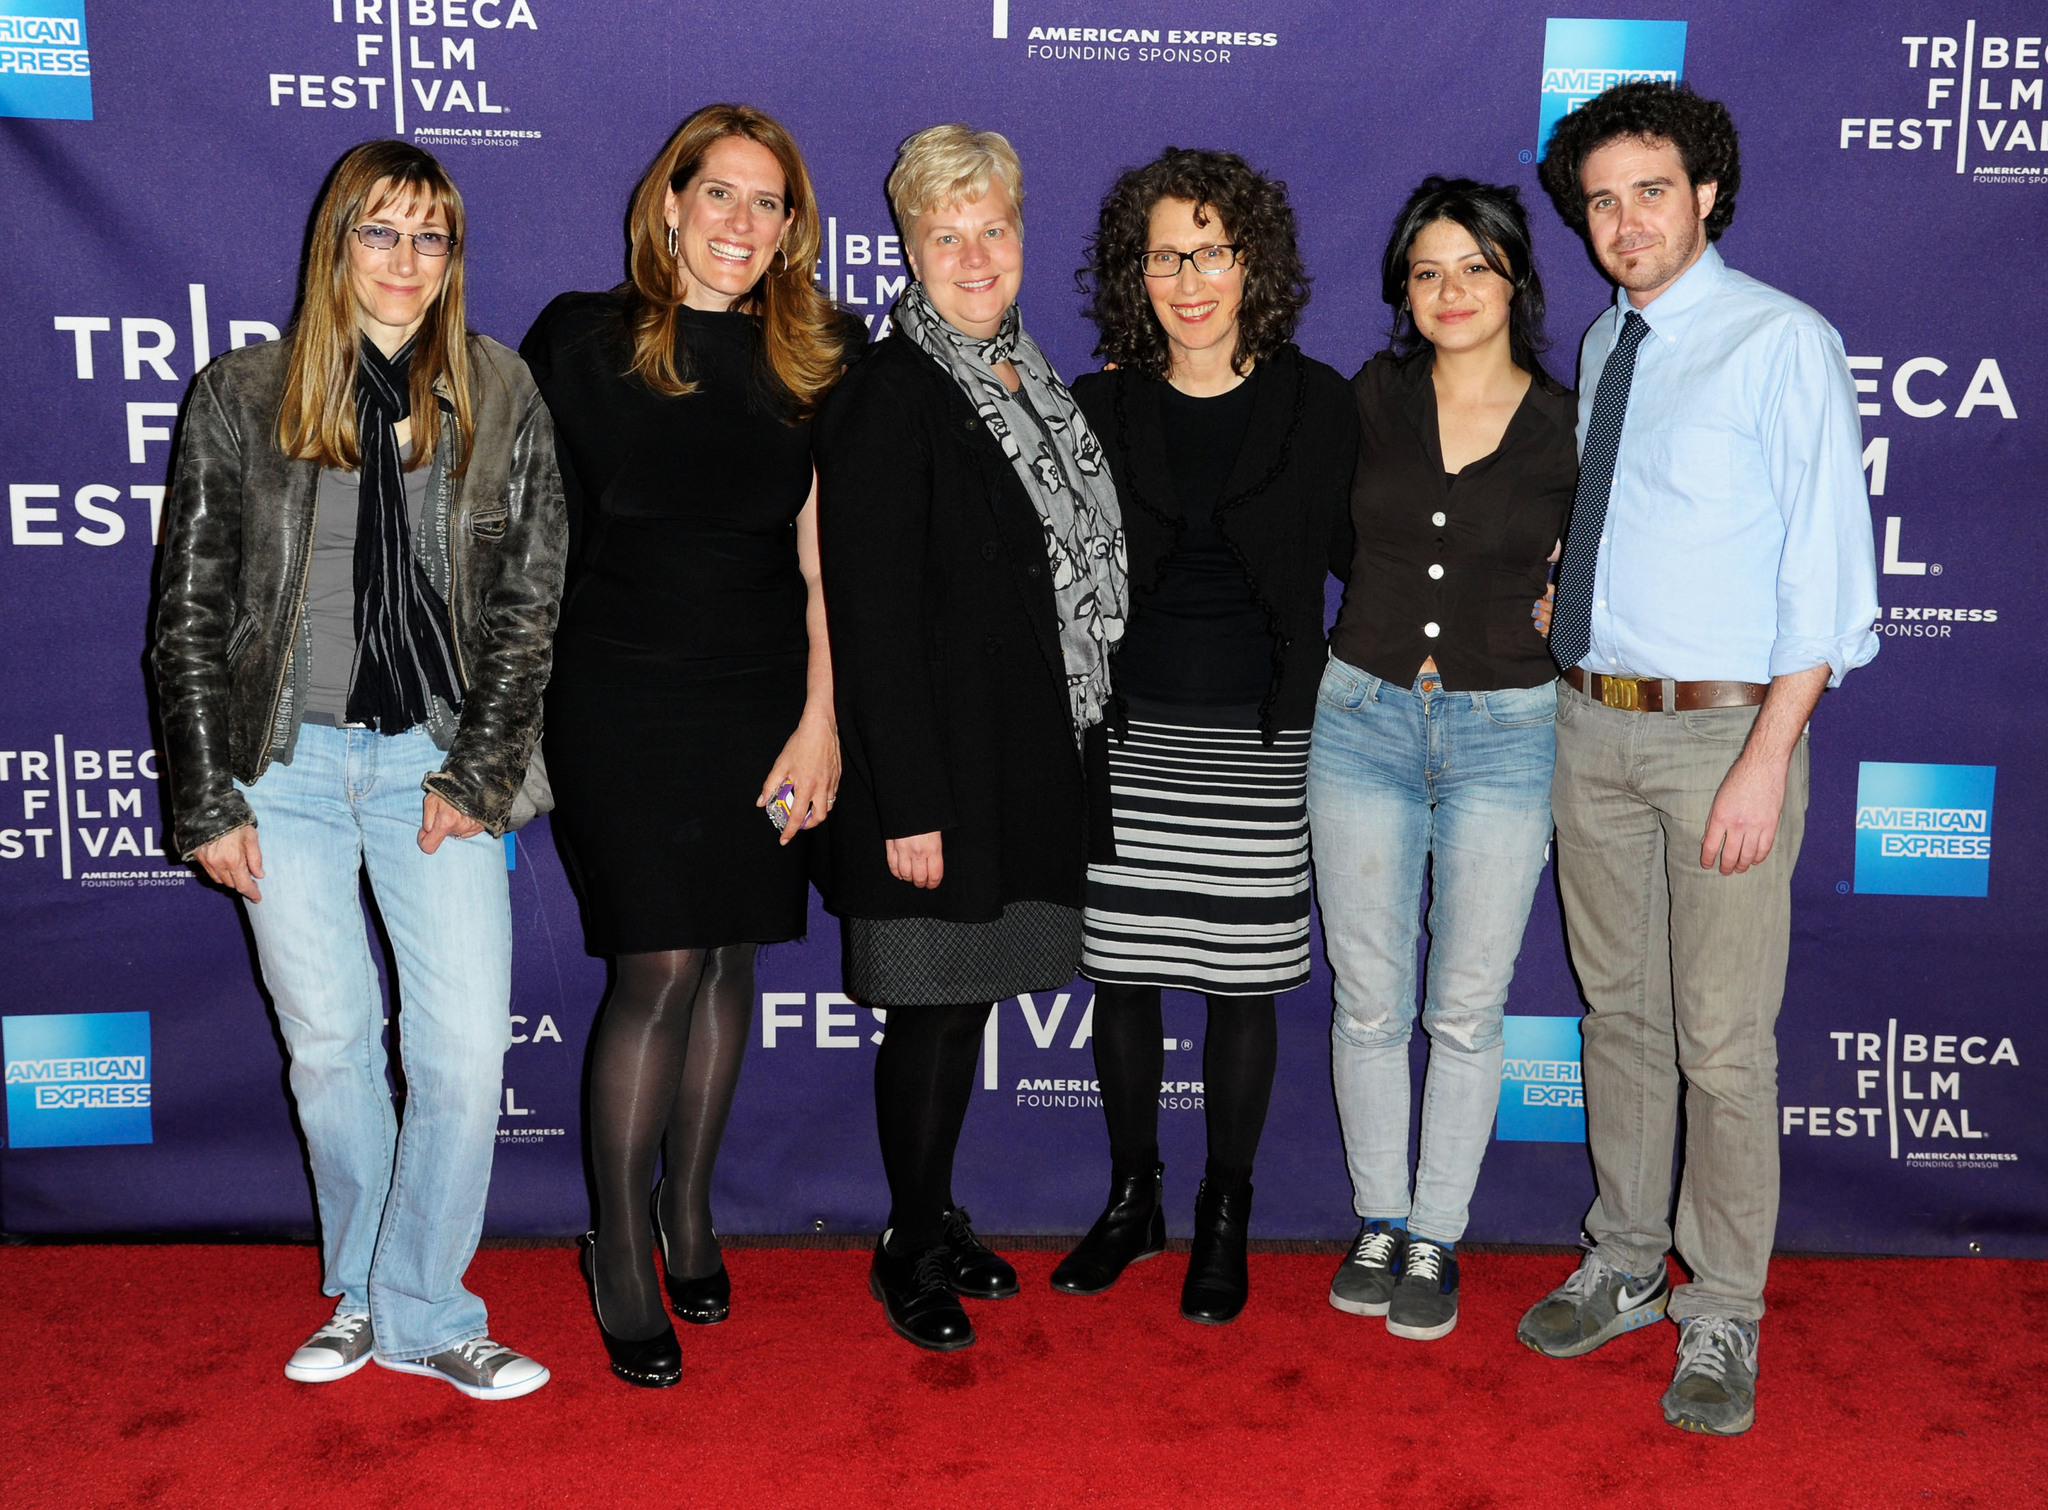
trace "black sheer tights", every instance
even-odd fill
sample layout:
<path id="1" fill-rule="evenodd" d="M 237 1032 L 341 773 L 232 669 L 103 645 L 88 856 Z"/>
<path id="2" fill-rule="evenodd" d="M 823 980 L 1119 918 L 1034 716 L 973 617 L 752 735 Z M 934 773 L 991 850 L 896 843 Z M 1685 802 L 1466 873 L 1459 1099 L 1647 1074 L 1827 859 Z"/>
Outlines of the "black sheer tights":
<path id="1" fill-rule="evenodd" d="M 656 1336 L 667 1321 L 652 1254 L 654 1240 L 649 1211 L 657 1151 L 661 1158 L 660 1220 L 671 1274 L 684 1279 L 712 1273 L 722 1260 L 711 1226 L 710 1185 L 750 1030 L 756 944 L 618 956 L 616 980 L 593 1035 L 590 1089 L 590 1144 L 597 1205 L 596 1281 L 602 1321 L 616 1337 Z"/>
<path id="2" fill-rule="evenodd" d="M 1209 996 L 1203 1062 L 1204 1091 L 1210 1178 L 1248 1180 L 1268 1111 L 1277 1060 L 1277 1028 L 1274 996 Z M 1094 1050 L 1114 1163 L 1119 1169 L 1147 1169 L 1158 1160 L 1158 1097 L 1164 1069 L 1161 991 L 1156 987 L 1099 983 L 1096 992 L 1093 1025 Z"/>
<path id="3" fill-rule="evenodd" d="M 972 1093 L 975 1064 L 991 1003 L 952 1006 L 891 1008 L 874 1072 L 878 1135 L 891 1198 L 891 1251 L 915 1251 L 938 1243 L 943 1213 L 953 1204 L 951 1181 L 955 1152 Z"/>

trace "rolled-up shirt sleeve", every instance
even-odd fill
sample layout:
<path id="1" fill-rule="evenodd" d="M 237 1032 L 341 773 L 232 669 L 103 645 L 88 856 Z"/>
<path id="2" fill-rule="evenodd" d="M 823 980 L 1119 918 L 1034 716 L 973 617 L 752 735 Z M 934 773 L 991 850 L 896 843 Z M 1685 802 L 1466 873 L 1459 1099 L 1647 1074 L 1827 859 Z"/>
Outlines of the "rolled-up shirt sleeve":
<path id="1" fill-rule="evenodd" d="M 1854 386 L 1840 337 L 1818 318 L 1799 319 L 1779 347 L 1776 380 L 1760 409 L 1763 447 L 1786 532 L 1777 575 L 1777 625 L 1768 668 L 1773 678 L 1828 665 L 1830 686 L 1875 657 L 1880 646 L 1873 627 L 1878 613 L 1874 540 L 1862 465 L 1862 441 Z"/>

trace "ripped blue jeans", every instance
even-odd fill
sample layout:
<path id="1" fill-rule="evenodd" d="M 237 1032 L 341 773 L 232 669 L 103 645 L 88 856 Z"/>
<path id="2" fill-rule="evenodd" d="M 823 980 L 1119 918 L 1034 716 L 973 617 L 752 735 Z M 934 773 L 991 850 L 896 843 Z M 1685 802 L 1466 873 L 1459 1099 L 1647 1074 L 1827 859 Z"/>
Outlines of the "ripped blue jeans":
<path id="1" fill-rule="evenodd" d="M 1333 1075 L 1356 1213 L 1364 1219 L 1405 1219 L 1411 1234 L 1447 1244 L 1462 1238 L 1498 1100 L 1503 1054 L 1503 1010 L 1552 828 L 1550 791 L 1555 755 L 1555 686 L 1447 693 L 1433 672 L 1402 688 L 1333 658 L 1321 683 L 1309 762 L 1308 807 L 1326 953 L 1334 973 Z M 1417 1013 L 1417 952 L 1425 878 L 1430 882 L 1429 949 L 1421 1016 L 1431 1042 L 1413 1194 L 1409 1183 L 1410 1041 Z"/>

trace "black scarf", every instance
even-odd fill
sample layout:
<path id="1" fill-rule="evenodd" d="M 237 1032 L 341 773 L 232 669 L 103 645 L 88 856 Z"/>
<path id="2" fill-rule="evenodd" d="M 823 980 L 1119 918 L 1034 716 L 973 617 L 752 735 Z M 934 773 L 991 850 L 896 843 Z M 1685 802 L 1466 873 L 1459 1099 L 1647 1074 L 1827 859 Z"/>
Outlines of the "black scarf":
<path id="1" fill-rule="evenodd" d="M 357 654 L 346 717 L 392 735 L 427 722 L 432 694 L 458 710 L 462 700 L 447 606 L 413 553 L 396 425 L 409 416 L 411 341 L 389 360 L 365 336 L 358 355 L 357 428 L 360 457 L 360 491 L 353 566 Z"/>

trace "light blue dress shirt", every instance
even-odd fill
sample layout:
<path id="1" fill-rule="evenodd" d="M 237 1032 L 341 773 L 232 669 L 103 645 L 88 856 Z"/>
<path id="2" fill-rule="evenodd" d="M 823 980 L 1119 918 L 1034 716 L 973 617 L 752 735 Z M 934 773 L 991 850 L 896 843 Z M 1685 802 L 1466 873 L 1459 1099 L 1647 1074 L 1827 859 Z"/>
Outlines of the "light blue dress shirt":
<path id="1" fill-rule="evenodd" d="M 1876 567 L 1855 389 L 1840 336 L 1815 310 L 1731 268 L 1710 244 L 1699 261 L 1640 313 L 1650 328 L 1639 347 L 1596 568 L 1589 652 L 1580 665 L 1593 672 L 1683 681 L 1734 680 L 1757 683 L 1827 664 L 1832 685 L 1876 655 Z M 1581 451 L 1601 373 L 1630 305 L 1624 289 L 1594 323 L 1581 344 L 1579 432 Z"/>

